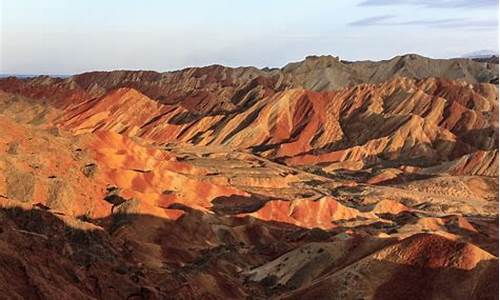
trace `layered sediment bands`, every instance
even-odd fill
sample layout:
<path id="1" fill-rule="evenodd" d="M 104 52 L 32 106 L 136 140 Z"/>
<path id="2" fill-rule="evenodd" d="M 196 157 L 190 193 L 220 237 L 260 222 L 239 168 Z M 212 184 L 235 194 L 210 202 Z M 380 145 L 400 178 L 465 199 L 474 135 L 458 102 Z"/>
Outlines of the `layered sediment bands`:
<path id="1" fill-rule="evenodd" d="M 84 101 L 104 96 L 110 91 L 121 88 L 134 89 L 163 104 L 179 105 L 194 114 L 216 114 L 240 109 L 264 96 L 268 95 L 274 91 L 287 89 L 293 85 L 285 74 L 275 71 L 266 72 L 253 67 L 241 68 L 231 68 L 215 65 L 210 67 L 185 69 L 180 71 L 161 73 L 149 71 L 131 71 L 91 72 L 73 76 L 65 79 L 42 76 L 26 80 L 20 80 L 12 77 L 0 80 L 0 88 L 5 91 L 23 95 L 29 97 L 47 99 L 58 106 L 63 107 L 75 101 Z"/>
<path id="2" fill-rule="evenodd" d="M 440 160 L 448 160 L 473 151 L 494 149 L 495 141 L 498 141 L 498 96 L 485 92 L 482 86 L 466 86 L 470 94 L 465 99 L 478 99 L 488 108 L 486 111 L 469 109 L 462 104 L 465 100 L 453 97 L 443 98 L 446 93 L 428 87 L 447 83 L 441 80 L 430 79 L 422 81 L 397 80 L 376 86 L 359 86 L 352 90 L 338 92 L 339 101 L 342 108 L 339 113 L 339 123 L 344 137 L 339 141 L 327 147 L 323 147 L 305 154 L 299 154 L 286 159 L 291 164 L 312 164 L 348 161 L 363 161 L 370 164 L 381 160 L 402 161 L 417 157 L 421 158 L 424 162 L 434 163 Z M 458 89 L 462 89 L 461 84 L 456 82 Z M 492 90 L 497 90 L 496 86 L 491 86 Z M 473 140 L 472 135 L 477 135 Z"/>
<path id="3" fill-rule="evenodd" d="M 347 220 L 351 220 L 359 218 L 365 219 L 376 218 L 374 214 L 361 212 L 354 208 L 350 208 L 343 205 L 334 199 L 329 197 L 324 197 L 315 201 L 307 200 L 285 201 L 276 200 L 267 202 L 264 206 L 254 213 L 249 215 L 265 220 L 275 221 L 288 223 L 303 227 L 312 228 L 317 227 L 323 229 L 330 229 L 334 227 L 336 222 Z"/>
<path id="4" fill-rule="evenodd" d="M 455 160 L 441 164 L 436 166 L 423 169 L 422 173 L 432 174 L 433 173 L 445 173 L 453 175 L 469 175 L 488 176 L 493 177 L 498 176 L 498 149 L 493 151 L 478 151 L 463 156 Z"/>
<path id="5" fill-rule="evenodd" d="M 338 164 L 338 168 L 357 168 L 387 161 L 424 166 L 435 165 L 447 160 L 453 160 L 473 152 L 494 150 L 498 141 L 498 99 L 496 86 L 483 84 L 474 85 L 437 79 L 414 80 L 406 79 L 398 79 L 378 85 L 366 84 L 333 92 L 320 93 L 297 89 L 274 93 L 255 102 L 242 111 L 215 115 L 194 115 L 187 109 L 174 105 L 163 105 L 131 88 L 114 90 L 101 97 L 69 105 L 57 122 L 60 126 L 78 133 L 106 130 L 153 140 L 161 143 L 170 142 L 198 145 L 217 145 L 238 149 L 248 149 L 269 158 L 281 160 L 293 165 L 328 164 Z M 419 158 L 420 162 L 410 161 L 414 158 Z"/>
<path id="6" fill-rule="evenodd" d="M 1 118 L 2 134 L 1 140 L 5 146 L 4 153 L 0 155 L 0 168 L 3 180 L 0 184 L 0 194 L 8 198 L 31 204 L 42 204 L 52 209 L 74 216 L 104 217 L 111 214 L 113 203 L 104 202 L 108 187 L 115 187 L 120 190 L 120 197 L 126 200 L 140 200 L 141 212 L 160 215 L 164 217 L 178 216 L 180 212 L 167 210 L 171 204 L 184 204 L 204 211 L 211 207 L 210 201 L 218 196 L 245 195 L 243 191 L 227 186 L 219 186 L 209 182 L 189 177 L 207 172 L 202 168 L 195 168 L 188 164 L 178 161 L 176 156 L 161 149 L 142 145 L 123 135 L 107 131 L 100 131 L 96 134 L 88 134 L 77 137 L 68 136 L 66 131 L 54 136 L 49 129 L 40 129 L 20 124 L 8 118 Z M 87 165 L 94 165 L 94 170 L 92 176 L 83 170 Z M 17 145 L 14 153 L 12 145 Z"/>
<path id="7" fill-rule="evenodd" d="M 353 62 L 344 61 L 332 56 L 311 56 L 302 61 L 289 64 L 280 69 L 245 67 L 232 68 L 216 65 L 198 68 L 188 68 L 177 71 L 161 73 L 150 71 L 130 71 L 90 72 L 72 76 L 65 79 L 43 76 L 22 80 L 13 77 L 0 80 L 0 89 L 34 98 L 45 98 L 64 106 L 64 99 L 89 99 L 102 96 L 111 90 L 119 88 L 133 88 L 153 99 L 165 104 L 178 104 L 191 111 L 202 113 L 217 113 L 237 110 L 245 107 L 248 103 L 275 91 L 282 91 L 289 88 L 302 88 L 318 92 L 335 90 L 364 83 L 381 83 L 399 77 L 422 79 L 433 77 L 452 80 L 460 80 L 472 84 L 498 82 L 498 64 L 489 62 L 479 62 L 468 59 L 450 59 L 446 60 L 432 59 L 413 54 L 409 54 L 378 62 L 367 61 Z"/>
<path id="8" fill-rule="evenodd" d="M 173 205 L 182 205 L 205 211 L 212 206 L 211 200 L 221 196 L 240 195 L 247 195 L 243 191 L 227 186 L 219 186 L 206 181 L 190 177 L 195 175 L 199 172 L 203 175 L 203 169 L 197 169 L 186 163 L 178 162 L 175 156 L 160 149 L 156 149 L 139 145 L 122 135 L 103 131 L 98 133 L 89 146 L 94 152 L 94 158 L 102 164 L 100 177 L 95 180 L 114 186 L 119 187 L 123 196 L 128 199 L 135 199 L 140 200 L 141 205 L 146 205 L 155 210 L 159 208 L 168 209 Z"/>
<path id="9" fill-rule="evenodd" d="M 143 71 L 92 72 L 65 78 L 0 79 L 0 291 L 5 298 L 52 299 L 407 299 L 498 299 L 498 85 L 498 64 L 466 60 L 432 60 L 411 54 L 380 62 L 346 62 L 333 57 L 311 57 L 280 69 L 234 68 L 214 66 L 163 73 Z"/>
<path id="10" fill-rule="evenodd" d="M 416 157 L 420 158 L 424 166 L 434 165 L 444 160 L 452 160 L 473 152 L 493 150 L 498 142 L 498 87 L 485 82 L 497 72 L 498 65 L 465 60 L 432 60 L 415 55 L 407 55 L 387 61 L 346 63 L 332 57 L 309 57 L 305 61 L 288 65 L 282 69 L 230 68 L 214 66 L 163 73 L 138 71 L 94 72 L 76 75 L 66 79 L 41 77 L 25 80 L 10 78 L 0 80 L 0 86 L 3 90 L 46 101 L 65 111 L 57 122 L 62 126 L 78 133 L 89 132 L 102 129 L 152 139 L 159 142 L 180 142 L 198 145 L 223 145 L 238 149 L 248 149 L 272 159 L 278 159 L 294 165 L 311 164 L 337 164 L 338 168 L 354 169 L 388 160 L 404 162 Z M 440 77 L 440 79 L 392 79 L 399 76 L 414 78 Z M 343 88 L 335 91 L 317 93 L 303 88 L 321 91 Z"/>

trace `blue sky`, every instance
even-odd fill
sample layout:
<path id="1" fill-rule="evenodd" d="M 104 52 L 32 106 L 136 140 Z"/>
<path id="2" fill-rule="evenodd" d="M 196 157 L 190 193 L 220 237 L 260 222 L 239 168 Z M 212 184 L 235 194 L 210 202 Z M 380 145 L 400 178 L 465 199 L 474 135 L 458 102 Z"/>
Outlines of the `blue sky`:
<path id="1" fill-rule="evenodd" d="M 432 57 L 451 57 L 482 49 L 498 50 L 498 1 L 488 0 L 241 0 L 186 0 L 180 1 L 158 0 L 0 0 L 1 9 L 0 62 L 0 73 L 23 74 L 70 74 L 93 70 L 132 69 L 148 69 L 162 71 L 217 63 L 232 66 L 248 65 L 274 67 L 302 59 L 307 55 L 333 54 L 345 59 L 386 59 L 402 53 L 417 53 Z"/>

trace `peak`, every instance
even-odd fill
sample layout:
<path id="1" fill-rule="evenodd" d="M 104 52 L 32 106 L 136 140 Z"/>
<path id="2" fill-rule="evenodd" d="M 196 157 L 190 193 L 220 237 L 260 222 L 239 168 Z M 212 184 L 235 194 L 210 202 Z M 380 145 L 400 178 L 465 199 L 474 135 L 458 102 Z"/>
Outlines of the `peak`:
<path id="1" fill-rule="evenodd" d="M 105 93 L 104 97 L 121 97 L 130 96 L 144 98 L 150 98 L 143 94 L 141 92 L 133 88 L 125 87 L 121 87 L 123 88 L 119 88 L 109 91 L 106 95 Z"/>
<path id="2" fill-rule="evenodd" d="M 423 59 L 427 59 L 427 57 L 417 54 L 413 53 L 409 53 L 407 54 L 406 54 L 394 57 L 394 59 L 405 60 L 412 60 Z"/>
<path id="3" fill-rule="evenodd" d="M 283 69 L 285 72 L 290 71 L 297 69 L 304 69 L 309 70 L 315 68 L 325 68 L 333 66 L 341 63 L 340 58 L 330 55 L 320 55 L 322 56 L 310 55 L 312 56 L 307 56 L 304 60 L 287 64 Z"/>
<path id="4" fill-rule="evenodd" d="M 307 56 L 303 62 L 303 63 L 308 64 L 310 64 L 322 66 L 329 66 L 335 64 L 340 63 L 340 57 L 336 56 L 328 55 L 323 55 L 319 56 L 313 55 L 311 56 Z"/>
<path id="5" fill-rule="evenodd" d="M 319 55 L 321 56 L 315 55 L 309 55 L 311 56 L 306 56 L 305 60 L 334 60 L 339 61 L 339 57 L 338 56 L 326 55 Z"/>

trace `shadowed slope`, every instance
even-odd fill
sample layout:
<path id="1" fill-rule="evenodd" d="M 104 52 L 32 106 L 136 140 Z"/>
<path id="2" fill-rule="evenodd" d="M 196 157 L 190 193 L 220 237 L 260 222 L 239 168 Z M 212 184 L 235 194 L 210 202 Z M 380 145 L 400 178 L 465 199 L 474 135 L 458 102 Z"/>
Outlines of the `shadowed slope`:
<path id="1" fill-rule="evenodd" d="M 178 106 L 162 105 L 132 89 L 121 89 L 110 92 L 103 97 L 69 105 L 64 115 L 57 122 L 63 126 L 78 133 L 105 130 L 151 139 L 160 142 L 170 142 L 200 145 L 218 145 L 236 149 L 249 149 L 266 157 L 283 160 L 292 165 L 310 164 L 341 163 L 335 168 L 358 168 L 388 160 L 405 165 L 411 158 L 419 157 L 424 166 L 433 165 L 481 150 L 494 150 L 498 137 L 498 89 L 492 85 L 470 85 L 460 82 L 432 79 L 418 81 L 406 79 L 398 79 L 378 85 L 363 85 L 335 92 L 319 93 L 295 89 L 279 92 L 255 102 L 242 111 L 220 115 L 201 115 L 192 120 L 187 110 Z"/>

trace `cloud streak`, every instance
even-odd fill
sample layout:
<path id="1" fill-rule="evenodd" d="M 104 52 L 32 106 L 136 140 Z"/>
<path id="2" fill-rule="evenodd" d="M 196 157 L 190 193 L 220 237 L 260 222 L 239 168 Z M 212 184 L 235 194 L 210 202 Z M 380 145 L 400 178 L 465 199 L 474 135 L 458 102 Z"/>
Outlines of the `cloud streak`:
<path id="1" fill-rule="evenodd" d="M 386 21 L 397 17 L 394 15 L 380 15 L 378 16 L 370 17 L 351 22 L 347 24 L 351 26 L 356 26 L 363 27 L 368 26 L 387 25 L 390 23 Z"/>
<path id="2" fill-rule="evenodd" d="M 497 20 L 491 20 L 493 19 L 486 20 L 468 19 L 452 18 L 432 20 L 428 20 L 422 19 L 406 21 L 398 21 L 395 15 L 380 15 L 359 20 L 349 23 L 348 25 L 356 27 L 383 26 L 423 26 L 433 28 L 467 29 L 476 30 L 486 30 L 497 29 L 498 25 Z"/>
<path id="3" fill-rule="evenodd" d="M 469 8 L 467 9 L 476 8 L 493 8 L 498 7 L 498 0 L 365 0 L 358 5 L 360 6 L 378 6 L 401 5 L 406 5 L 423 6 L 429 8 Z"/>

